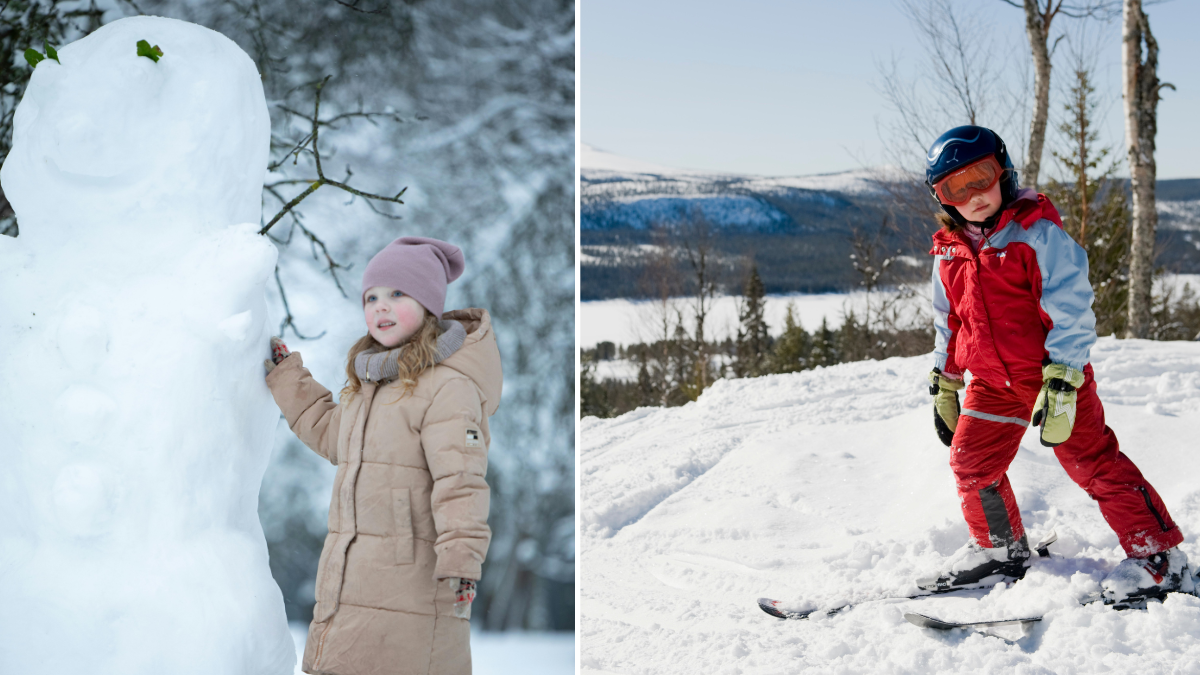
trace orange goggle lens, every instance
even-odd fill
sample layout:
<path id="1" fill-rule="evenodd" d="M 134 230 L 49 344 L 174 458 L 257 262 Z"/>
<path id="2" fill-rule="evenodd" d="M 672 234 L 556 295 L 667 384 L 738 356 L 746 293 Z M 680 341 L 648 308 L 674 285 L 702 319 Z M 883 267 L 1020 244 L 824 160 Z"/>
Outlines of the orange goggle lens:
<path id="1" fill-rule="evenodd" d="M 989 156 L 981 160 L 955 171 L 934 185 L 934 189 L 941 203 L 948 205 L 955 206 L 966 204 L 974 193 L 988 191 L 997 183 L 1003 172 L 1002 168 L 994 156 Z"/>

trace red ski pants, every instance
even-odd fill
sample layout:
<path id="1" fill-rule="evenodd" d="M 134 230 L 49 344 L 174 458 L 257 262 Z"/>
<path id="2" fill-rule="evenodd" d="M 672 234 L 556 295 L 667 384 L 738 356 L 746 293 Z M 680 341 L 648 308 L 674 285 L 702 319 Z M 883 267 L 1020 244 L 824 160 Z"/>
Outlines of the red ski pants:
<path id="1" fill-rule="evenodd" d="M 1017 452 L 1042 384 L 1040 380 L 1015 381 L 1012 387 L 999 388 L 975 378 L 968 385 L 952 443 L 950 463 L 955 476 L 962 508 L 973 539 L 983 547 L 1001 547 L 1020 538 L 1024 533 L 1019 511 L 1006 472 Z M 1069 440 L 1053 449 L 1066 474 L 1094 499 L 1129 557 L 1145 557 L 1178 545 L 1184 539 L 1157 493 L 1129 458 L 1120 452 L 1117 437 L 1105 423 L 1103 407 L 1096 393 L 1092 367 L 1087 365 L 1084 385 L 1078 389 L 1076 422 Z"/>

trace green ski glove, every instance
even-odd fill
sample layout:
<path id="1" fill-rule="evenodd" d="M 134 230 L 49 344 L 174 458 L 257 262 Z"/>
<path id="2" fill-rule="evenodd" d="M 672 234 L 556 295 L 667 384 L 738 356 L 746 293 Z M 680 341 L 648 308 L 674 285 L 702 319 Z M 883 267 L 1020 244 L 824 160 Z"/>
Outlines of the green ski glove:
<path id="1" fill-rule="evenodd" d="M 1033 409 L 1032 424 L 1040 427 L 1040 443 L 1046 447 L 1054 447 L 1066 442 L 1072 433 L 1076 412 L 1077 388 L 1084 383 L 1084 373 L 1065 365 L 1052 363 L 1043 367 L 1043 375 L 1044 385 L 1039 394 Z"/>
<path id="2" fill-rule="evenodd" d="M 930 384 L 929 393 L 934 396 L 934 416 L 935 428 L 941 441 L 948 447 L 951 445 L 960 409 L 958 397 L 958 391 L 964 388 L 965 384 L 963 380 L 955 380 L 945 377 L 938 368 L 934 368 L 928 376 Z"/>

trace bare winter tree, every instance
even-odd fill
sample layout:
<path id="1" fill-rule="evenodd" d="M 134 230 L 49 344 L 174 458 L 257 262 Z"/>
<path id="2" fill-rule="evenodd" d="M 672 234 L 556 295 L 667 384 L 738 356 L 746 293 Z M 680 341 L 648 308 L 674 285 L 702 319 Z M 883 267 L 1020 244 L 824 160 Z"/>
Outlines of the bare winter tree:
<path id="1" fill-rule="evenodd" d="M 1040 171 L 1048 119 L 1052 58 L 1055 48 L 1064 35 L 1059 35 L 1052 46 L 1048 45 L 1052 20 L 1060 13 L 1074 18 L 1095 17 L 1107 17 L 1111 12 L 1111 2 L 1096 2 L 1079 5 L 1066 5 L 1063 0 L 1030 0 L 1002 0 L 1008 4 L 1025 10 L 1026 30 L 1034 66 L 1034 99 L 1027 150 L 1022 177 L 1025 184 L 1035 189 L 1039 186 Z"/>
<path id="2" fill-rule="evenodd" d="M 1153 261 L 1157 221 L 1155 189 L 1156 174 L 1155 141 L 1157 130 L 1157 105 L 1162 87 L 1175 88 L 1170 83 L 1160 83 L 1157 76 L 1158 47 L 1140 0 L 1123 0 L 1123 46 L 1122 57 L 1126 147 L 1131 178 L 1133 223 L 1131 241 L 1129 316 L 1126 337 L 1147 338 L 1151 327 Z"/>
<path id="3" fill-rule="evenodd" d="M 1014 63 L 1011 50 L 998 49 L 993 28 L 984 21 L 976 5 L 968 6 L 948 0 L 904 0 L 899 4 L 925 48 L 925 62 L 911 75 L 904 72 L 898 59 L 878 64 L 878 90 L 894 114 L 879 125 L 887 162 L 893 169 L 878 176 L 879 183 L 887 189 L 899 215 L 911 221 L 927 223 L 933 219 L 937 207 L 924 184 L 924 155 L 930 143 L 948 129 L 965 124 L 980 124 L 994 129 L 1009 141 L 1010 149 L 1023 139 L 1026 127 L 1023 122 L 1026 108 L 1024 92 L 1012 92 L 1004 71 L 1025 67 L 1023 63 Z"/>
<path id="4" fill-rule="evenodd" d="M 684 387 L 690 399 L 696 399 L 712 382 L 710 356 L 705 330 L 707 318 L 718 288 L 716 280 L 718 269 L 714 257 L 713 226 L 701 210 L 693 209 L 679 229 L 682 245 L 694 277 L 695 288 L 691 304 L 694 321 L 693 335 L 695 368 L 694 380 Z"/>
<path id="5" fill-rule="evenodd" d="M 642 341 L 646 346 L 642 353 L 646 372 L 643 395 L 661 407 L 686 403 L 680 389 L 681 382 L 677 377 L 677 361 L 683 353 L 676 337 L 684 319 L 675 297 L 681 292 L 681 273 L 665 227 L 654 228 L 653 243 L 643 257 L 644 264 L 640 284 L 644 294 L 653 298 L 642 318 L 645 329 L 641 334 Z"/>
<path id="6" fill-rule="evenodd" d="M 1026 21 L 1026 33 L 1031 49 L 1034 67 L 1034 102 L 1029 137 L 1029 143 L 1024 165 L 1024 178 L 1026 184 L 1036 189 L 1038 185 L 1041 160 L 1045 138 L 1049 108 L 1052 48 L 1047 45 L 1051 22 L 1063 7 L 1062 0 L 1055 5 L 1054 0 L 1046 0 L 1044 7 L 1041 0 L 1024 0 L 1023 5 Z M 1021 6 L 1011 0 L 1006 0 L 1010 5 Z"/>

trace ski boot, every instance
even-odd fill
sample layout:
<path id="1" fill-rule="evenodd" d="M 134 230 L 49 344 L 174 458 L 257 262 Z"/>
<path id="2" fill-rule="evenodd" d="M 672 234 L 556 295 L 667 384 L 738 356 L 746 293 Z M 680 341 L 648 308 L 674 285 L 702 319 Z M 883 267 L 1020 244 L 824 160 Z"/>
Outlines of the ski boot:
<path id="1" fill-rule="evenodd" d="M 955 553 L 948 562 L 946 569 L 937 576 L 917 580 L 918 587 L 934 594 L 969 588 L 986 588 L 1002 582 L 1012 582 L 1023 578 L 1031 562 L 1031 556 L 1026 537 L 1022 535 L 1020 539 L 1006 546 L 983 548 L 973 540 Z"/>
<path id="2" fill-rule="evenodd" d="M 1103 603 L 1107 605 L 1113 605 L 1116 609 L 1143 608 L 1147 599 L 1164 599 L 1168 592 L 1180 592 L 1196 594 L 1195 582 L 1190 571 L 1186 554 L 1176 547 L 1142 558 L 1126 558 L 1101 582 Z"/>

